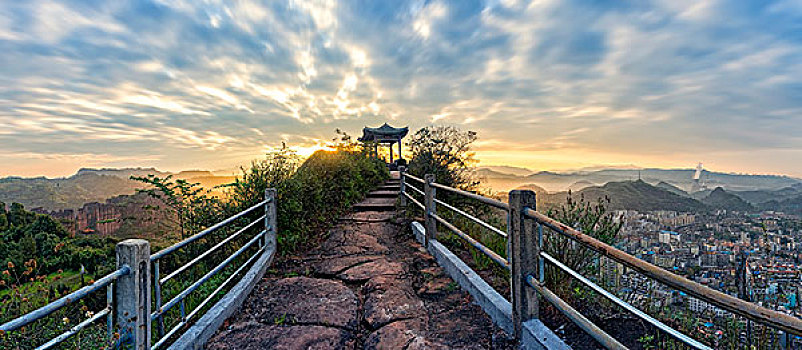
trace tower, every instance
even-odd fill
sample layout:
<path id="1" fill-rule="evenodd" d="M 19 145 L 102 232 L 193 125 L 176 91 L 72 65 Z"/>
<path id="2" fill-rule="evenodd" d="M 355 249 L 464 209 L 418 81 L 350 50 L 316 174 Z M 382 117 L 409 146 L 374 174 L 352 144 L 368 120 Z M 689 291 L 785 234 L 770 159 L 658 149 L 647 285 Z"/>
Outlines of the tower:
<path id="1" fill-rule="evenodd" d="M 704 170 L 703 165 L 700 161 L 697 166 L 695 172 L 693 176 L 693 183 L 692 187 L 691 192 L 697 192 L 704 189 L 704 187 L 701 180 L 702 171 Z"/>

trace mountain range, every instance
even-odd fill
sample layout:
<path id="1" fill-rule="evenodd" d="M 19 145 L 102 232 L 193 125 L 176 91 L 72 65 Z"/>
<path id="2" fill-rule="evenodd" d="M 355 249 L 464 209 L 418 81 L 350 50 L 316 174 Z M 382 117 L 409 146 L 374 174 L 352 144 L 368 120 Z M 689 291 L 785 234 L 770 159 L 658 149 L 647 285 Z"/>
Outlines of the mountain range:
<path id="1" fill-rule="evenodd" d="M 671 210 L 692 212 L 706 210 L 755 211 L 760 210 L 773 210 L 802 215 L 802 180 L 786 176 L 734 174 L 703 171 L 699 184 L 693 180 L 695 169 L 610 169 L 561 173 L 553 172 L 535 172 L 522 176 L 519 169 L 515 174 L 498 167 L 477 168 L 476 174 L 485 186 L 503 197 L 510 188 L 529 189 L 537 192 L 539 205 L 552 206 L 564 202 L 570 190 L 572 197 L 594 201 L 598 198 L 609 198 L 611 209 L 660 210 Z"/>
<path id="2" fill-rule="evenodd" d="M 692 192 L 697 184 L 694 180 L 695 169 L 659 169 L 655 168 L 633 169 L 609 169 L 590 171 L 552 172 L 548 171 L 532 172 L 526 175 L 521 175 L 525 169 L 519 167 L 509 171 L 504 167 L 480 167 L 476 169 L 475 175 L 493 189 L 503 191 L 514 188 L 522 184 L 535 183 L 552 192 L 566 190 L 572 185 L 580 181 L 586 184 L 601 185 L 611 182 L 634 180 L 640 179 L 648 183 L 654 184 L 664 182 L 687 192 Z M 802 180 L 787 176 L 771 175 L 735 174 L 702 170 L 700 184 L 712 190 L 717 187 L 730 191 L 774 191 L 802 183 Z"/>
<path id="3" fill-rule="evenodd" d="M 151 174 L 163 177 L 169 175 L 195 183 L 200 183 L 205 189 L 232 182 L 235 176 L 216 176 L 213 172 L 202 170 L 195 170 L 172 173 L 161 171 L 154 168 L 104 168 L 100 169 L 82 168 L 74 175 L 62 178 L 50 178 L 40 177 L 32 178 L 10 177 L 0 179 L 0 202 L 9 203 L 17 202 L 30 209 L 42 209 L 48 211 L 52 211 L 81 208 L 85 203 L 103 202 L 110 198 L 117 196 L 134 194 L 137 189 L 145 187 L 145 184 L 130 179 L 131 176 L 146 176 Z"/>
<path id="4" fill-rule="evenodd" d="M 745 175 L 703 171 L 700 184 L 695 183 L 693 177 L 694 169 L 641 169 L 621 168 L 586 171 L 560 172 L 532 172 L 528 169 L 502 166 L 476 168 L 476 174 L 489 190 L 503 194 L 514 188 L 534 189 L 543 205 L 552 205 L 564 202 L 570 189 L 572 196 L 583 196 L 590 201 L 604 196 L 610 199 L 610 206 L 616 209 L 661 210 L 691 211 L 721 209 L 741 211 L 772 210 L 802 214 L 802 180 L 786 176 L 768 175 Z M 214 172 L 203 170 L 192 170 L 173 173 L 161 171 L 154 168 L 105 168 L 99 169 L 83 168 L 74 175 L 63 178 L 31 178 L 9 177 L 0 179 L 0 202 L 10 203 L 17 202 L 31 209 L 39 208 L 49 211 L 80 208 L 87 203 L 97 202 L 102 203 L 112 197 L 132 194 L 145 184 L 131 180 L 129 176 L 144 176 L 152 174 L 164 177 L 168 175 L 198 183 L 206 189 L 232 182 L 234 175 L 220 176 Z"/>

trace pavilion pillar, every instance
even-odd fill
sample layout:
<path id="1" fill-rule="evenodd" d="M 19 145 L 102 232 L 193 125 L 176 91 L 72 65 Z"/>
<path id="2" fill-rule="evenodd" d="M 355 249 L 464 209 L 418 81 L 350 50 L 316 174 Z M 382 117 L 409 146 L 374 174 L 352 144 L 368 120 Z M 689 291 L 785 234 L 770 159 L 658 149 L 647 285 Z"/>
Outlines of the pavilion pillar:
<path id="1" fill-rule="evenodd" d="M 389 146 L 390 156 L 390 163 L 393 163 L 394 159 L 393 154 L 393 146 L 391 142 Z"/>
<path id="2" fill-rule="evenodd" d="M 401 139 L 399 136 L 398 141 L 398 158 L 400 159 L 404 158 L 402 156 L 402 146 Z"/>

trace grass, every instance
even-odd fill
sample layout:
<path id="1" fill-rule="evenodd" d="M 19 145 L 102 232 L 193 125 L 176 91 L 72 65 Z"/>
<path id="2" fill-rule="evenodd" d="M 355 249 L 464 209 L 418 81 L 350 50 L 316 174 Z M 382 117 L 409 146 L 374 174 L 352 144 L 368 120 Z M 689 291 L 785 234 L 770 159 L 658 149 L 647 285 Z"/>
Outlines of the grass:
<path id="1" fill-rule="evenodd" d="M 49 282 L 37 281 L 27 282 L 19 286 L 19 293 L 29 298 L 33 304 L 37 305 L 41 304 L 42 305 L 46 304 L 34 299 L 37 295 L 40 287 L 52 287 L 60 290 L 65 287 L 69 290 L 76 290 L 82 287 L 79 272 L 74 270 L 67 270 L 62 272 L 55 272 L 46 276 Z M 91 274 L 84 274 L 85 285 L 91 284 L 89 282 L 94 280 L 94 276 Z M 7 288 L 0 291 L 0 299 L 12 293 L 11 289 Z"/>

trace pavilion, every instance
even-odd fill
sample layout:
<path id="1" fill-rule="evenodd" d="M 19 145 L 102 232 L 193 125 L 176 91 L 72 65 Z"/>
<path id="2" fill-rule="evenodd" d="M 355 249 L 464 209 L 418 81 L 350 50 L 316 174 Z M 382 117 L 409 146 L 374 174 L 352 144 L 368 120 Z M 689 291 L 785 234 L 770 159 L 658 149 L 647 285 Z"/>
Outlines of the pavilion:
<path id="1" fill-rule="evenodd" d="M 379 144 L 385 144 L 389 145 L 390 157 L 390 163 L 394 165 L 393 144 L 398 143 L 398 158 L 401 159 L 402 146 L 401 141 L 407 134 L 409 130 L 408 127 L 396 128 L 385 123 L 381 126 L 376 128 L 363 127 L 363 135 L 357 140 L 366 143 L 374 143 L 374 152 L 378 155 L 378 148 Z"/>

